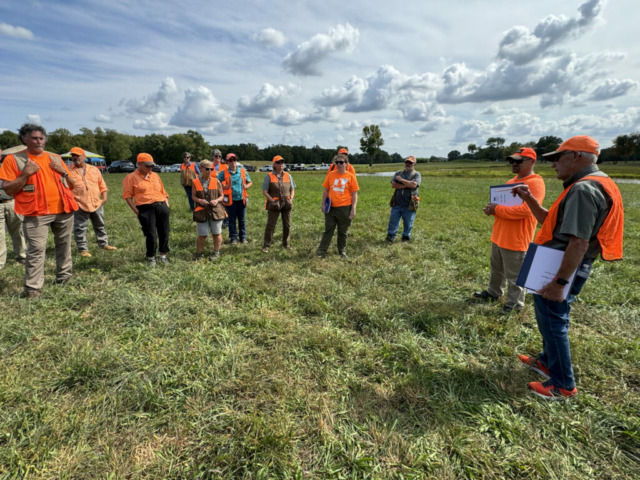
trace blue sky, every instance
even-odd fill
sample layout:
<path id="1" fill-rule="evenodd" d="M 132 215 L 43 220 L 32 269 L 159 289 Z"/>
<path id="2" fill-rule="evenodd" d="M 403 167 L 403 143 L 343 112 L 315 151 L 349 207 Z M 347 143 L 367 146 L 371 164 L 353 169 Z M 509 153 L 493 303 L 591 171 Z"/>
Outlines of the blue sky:
<path id="1" fill-rule="evenodd" d="M 482 144 L 489 136 L 503 136 L 509 141 L 528 141 L 550 133 L 565 138 L 577 134 L 590 134 L 607 147 L 616 135 L 640 129 L 639 85 L 640 75 L 640 49 L 631 0 L 538 1 L 472 0 L 375 2 L 354 1 L 162 1 L 88 0 L 82 1 L 28 0 L 0 4 L 0 112 L 0 128 L 15 131 L 26 120 L 38 121 L 49 130 L 64 127 L 76 133 L 81 127 L 114 129 L 138 135 L 156 132 L 170 134 L 196 128 L 212 143 L 302 144 L 329 147 L 344 143 L 356 151 L 363 124 L 380 124 L 388 151 L 417 156 L 442 155 L 455 148 L 465 152 L 468 143 Z"/>

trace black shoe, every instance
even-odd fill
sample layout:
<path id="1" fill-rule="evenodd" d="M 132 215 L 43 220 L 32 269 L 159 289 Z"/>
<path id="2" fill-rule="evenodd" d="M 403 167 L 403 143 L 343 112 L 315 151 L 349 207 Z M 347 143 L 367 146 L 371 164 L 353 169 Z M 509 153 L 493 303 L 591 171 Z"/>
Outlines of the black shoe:
<path id="1" fill-rule="evenodd" d="M 490 294 L 487 290 L 486 290 L 479 292 L 474 292 L 472 297 L 476 298 L 489 301 L 494 301 L 498 300 L 499 297 L 495 297 Z"/>
<path id="2" fill-rule="evenodd" d="M 203 256 L 203 252 L 196 252 L 195 261 L 197 261 L 201 260 Z"/>
<path id="3" fill-rule="evenodd" d="M 16 258 L 15 261 L 17 263 L 23 265 L 25 264 L 26 260 L 25 258 Z"/>
<path id="4" fill-rule="evenodd" d="M 502 314 L 504 315 L 508 315 L 512 313 L 512 312 L 517 314 L 518 313 L 522 310 L 522 308 L 515 306 L 517 307 L 512 307 L 504 306 L 502 310 Z"/>
<path id="5" fill-rule="evenodd" d="M 395 238 L 388 234 L 385 240 L 387 244 L 392 244 L 394 242 Z"/>
<path id="6" fill-rule="evenodd" d="M 219 259 L 220 257 L 220 252 L 218 251 L 214 251 L 209 257 L 209 261 L 215 261 Z"/>
<path id="7" fill-rule="evenodd" d="M 62 279 L 55 279 L 54 281 L 54 285 L 62 285 L 67 284 L 70 280 L 70 278 L 66 278 Z"/>
<path id="8" fill-rule="evenodd" d="M 410 237 L 402 236 L 402 237 L 401 241 L 404 242 L 408 242 L 410 241 Z"/>

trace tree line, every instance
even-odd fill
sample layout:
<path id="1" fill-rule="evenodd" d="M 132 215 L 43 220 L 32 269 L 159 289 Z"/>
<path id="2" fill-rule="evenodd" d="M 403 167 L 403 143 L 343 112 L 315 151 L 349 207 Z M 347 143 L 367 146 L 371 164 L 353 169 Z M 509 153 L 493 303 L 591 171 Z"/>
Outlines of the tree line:
<path id="1" fill-rule="evenodd" d="M 281 155 L 287 163 L 319 164 L 330 163 L 337 152 L 343 146 L 339 145 L 334 149 L 322 148 L 318 145 L 311 147 L 278 144 L 262 148 L 252 143 L 232 144 L 234 145 L 209 144 L 199 132 L 192 130 L 186 132 L 169 135 L 155 133 L 142 136 L 124 134 L 112 129 L 103 129 L 99 127 L 94 130 L 87 128 L 81 128 L 78 134 L 74 134 L 67 129 L 61 128 L 48 132 L 46 149 L 54 153 L 62 154 L 68 152 L 73 147 L 78 147 L 104 156 L 108 164 L 117 160 L 135 159 L 140 152 L 150 153 L 158 164 L 167 165 L 181 162 L 183 152 L 190 152 L 194 160 L 209 159 L 214 149 L 219 149 L 225 157 L 230 152 L 236 153 L 241 161 L 271 161 L 274 156 Z M 373 163 L 402 163 L 403 157 L 397 153 L 390 154 L 380 148 L 370 155 L 366 153 L 350 152 L 349 161 L 356 164 Z M 6 130 L 0 134 L 0 150 L 20 145 L 18 135 L 10 130 Z"/>
<path id="2" fill-rule="evenodd" d="M 554 136 L 543 136 L 537 141 L 531 141 L 523 143 L 516 142 L 506 145 L 506 140 L 501 137 L 489 137 L 484 145 L 468 144 L 466 154 L 456 150 L 449 151 L 447 158 L 449 160 L 465 159 L 472 160 L 485 160 L 492 161 L 501 160 L 514 153 L 520 148 L 527 147 L 535 149 L 539 161 L 545 161 L 543 155 L 554 151 L 564 142 L 562 138 Z M 601 149 L 600 157 L 605 162 L 631 161 L 640 160 L 640 132 L 620 135 L 614 139 L 613 146 Z"/>

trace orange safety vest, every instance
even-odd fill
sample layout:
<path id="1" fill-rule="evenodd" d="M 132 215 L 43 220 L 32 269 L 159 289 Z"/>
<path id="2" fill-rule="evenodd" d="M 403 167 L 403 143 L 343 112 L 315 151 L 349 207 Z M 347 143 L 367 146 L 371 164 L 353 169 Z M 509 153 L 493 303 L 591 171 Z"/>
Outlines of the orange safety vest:
<path id="1" fill-rule="evenodd" d="M 601 255 L 603 260 L 610 261 L 618 260 L 622 259 L 623 249 L 624 212 L 622 198 L 619 190 L 615 183 L 609 177 L 587 176 L 578 181 L 596 181 L 602 185 L 605 191 L 613 201 L 613 205 L 604 222 L 597 234 L 597 238 L 601 247 Z M 535 239 L 535 243 L 542 245 L 552 240 L 557 221 L 559 206 L 570 190 L 577 182 L 564 190 L 552 205 L 542 226 Z"/>
<path id="2" fill-rule="evenodd" d="M 217 221 L 226 218 L 228 216 L 223 206 L 219 203 L 214 207 L 210 205 L 206 207 L 197 204 L 194 211 L 194 221 L 206 221 L 210 212 L 212 214 L 212 218 Z M 209 188 L 206 196 L 203 192 L 201 197 L 197 193 L 205 191 L 199 178 L 193 179 L 193 187 L 196 191 L 196 196 L 199 198 L 203 198 L 209 201 L 213 200 L 211 192 L 218 191 L 218 184 L 219 182 L 216 177 L 212 175 L 210 178 L 210 184 L 215 181 L 215 188 Z M 202 214 L 201 212 L 206 209 L 209 211 Z M 214 197 L 217 198 L 219 194 Z"/>
<path id="3" fill-rule="evenodd" d="M 223 193 L 224 195 L 223 204 L 227 206 L 231 206 L 233 201 L 232 196 L 232 187 L 230 177 L 231 175 L 228 169 L 224 171 Z M 242 180 L 242 184 L 245 185 L 246 183 L 246 172 L 244 168 L 240 168 L 240 172 Z M 243 202 L 246 206 L 246 200 L 248 196 L 246 189 L 243 188 Z"/>
<path id="4" fill-rule="evenodd" d="M 287 172 L 283 172 L 282 182 L 283 186 L 288 183 L 288 188 L 285 187 L 285 191 L 291 192 L 291 183 L 289 174 Z M 272 172 L 269 173 L 270 179 L 270 184 L 275 184 L 279 186 L 275 187 L 280 191 L 279 184 L 280 183 L 276 175 Z M 273 200 L 280 200 L 280 197 L 272 196 Z M 267 208 L 268 202 L 265 197 L 265 211 Z M 285 197 L 287 199 L 291 199 L 290 195 Z M 268 192 L 271 194 L 271 187 Z"/>
<path id="5" fill-rule="evenodd" d="M 15 213 L 27 216 L 41 216 L 49 214 L 48 203 L 44 191 L 44 185 L 42 179 L 42 173 L 40 170 L 30 176 L 22 190 L 14 195 L 14 205 Z M 74 196 L 68 186 L 66 179 L 61 177 L 63 176 L 53 170 L 53 173 L 59 193 L 63 202 L 63 209 L 65 213 L 70 213 L 75 211 L 79 208 Z M 18 153 L 13 154 L 14 159 L 19 176 L 24 169 L 29 158 L 27 152 L 23 151 Z M 51 161 L 56 161 L 62 164 L 62 160 L 60 156 L 49 152 L 45 152 L 49 157 Z"/>

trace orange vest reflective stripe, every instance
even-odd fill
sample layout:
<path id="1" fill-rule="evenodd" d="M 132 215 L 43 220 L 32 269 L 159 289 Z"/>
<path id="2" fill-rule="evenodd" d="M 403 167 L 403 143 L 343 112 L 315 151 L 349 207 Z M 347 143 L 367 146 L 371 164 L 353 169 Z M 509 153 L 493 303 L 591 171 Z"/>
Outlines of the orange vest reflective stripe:
<path id="1" fill-rule="evenodd" d="M 14 196 L 14 207 L 15 213 L 28 216 L 40 216 L 49 214 L 48 203 L 44 191 L 44 186 L 41 175 L 41 170 L 30 176 L 22 190 Z M 52 171 L 54 176 L 59 193 L 63 203 L 63 212 L 68 213 L 76 211 L 79 207 L 66 181 L 59 173 Z M 14 159 L 19 176 L 25 167 L 29 157 L 26 151 L 13 154 Z M 52 161 L 56 161 L 62 164 L 62 160 L 60 156 L 49 152 L 45 152 Z"/>
<path id="2" fill-rule="evenodd" d="M 231 181 L 230 177 L 231 175 L 228 169 L 224 171 L 224 175 L 223 192 L 224 196 L 223 200 L 223 204 L 227 206 L 231 206 L 233 201 L 232 196 L 232 188 Z M 242 184 L 245 185 L 246 183 L 246 172 L 244 168 L 240 168 L 240 172 L 242 180 Z M 246 189 L 243 188 L 242 195 L 243 193 L 243 202 L 246 206 L 246 200 L 248 196 Z"/>
<path id="3" fill-rule="evenodd" d="M 619 190 L 615 183 L 608 177 L 588 176 L 578 180 L 581 181 L 596 181 L 602 185 L 605 191 L 614 202 L 603 224 L 597 234 L 597 238 L 601 247 L 601 255 L 603 260 L 610 261 L 618 260 L 622 259 L 623 249 L 624 212 L 622 198 Z M 564 190 L 549 209 L 547 217 L 542 226 L 535 239 L 535 243 L 542 245 L 552 240 L 557 221 L 559 206 L 570 190 L 577 182 Z"/>

